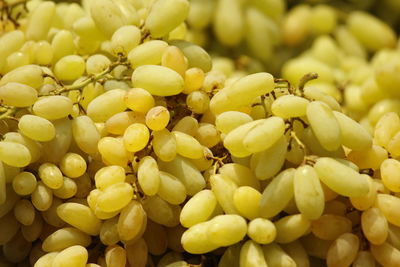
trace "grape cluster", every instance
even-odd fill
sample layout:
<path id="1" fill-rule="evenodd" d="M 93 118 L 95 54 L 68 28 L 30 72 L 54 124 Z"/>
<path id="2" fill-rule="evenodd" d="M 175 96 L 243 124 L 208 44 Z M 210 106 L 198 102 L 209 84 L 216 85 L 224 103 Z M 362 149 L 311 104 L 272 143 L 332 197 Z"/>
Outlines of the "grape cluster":
<path id="1" fill-rule="evenodd" d="M 2 2 L 0 45 L 0 266 L 69 267 L 180 267 L 199 266 L 237 267 L 379 266 L 400 266 L 400 109 L 398 72 L 400 59 L 396 33 L 381 20 L 363 11 L 352 11 L 345 15 L 333 6 L 303 4 L 286 11 L 285 0 L 246 1 L 238 0 L 85 0 L 80 4 L 34 0 L 26 1 L 11 1 Z M 221 47 L 235 47 L 243 42 L 247 44 L 238 50 L 249 54 L 236 60 L 212 55 L 221 53 Z M 211 26 L 218 41 L 210 53 L 201 47 Z M 282 64 L 282 78 L 264 71 L 258 60 L 271 65 L 266 69 L 278 73 Z"/>

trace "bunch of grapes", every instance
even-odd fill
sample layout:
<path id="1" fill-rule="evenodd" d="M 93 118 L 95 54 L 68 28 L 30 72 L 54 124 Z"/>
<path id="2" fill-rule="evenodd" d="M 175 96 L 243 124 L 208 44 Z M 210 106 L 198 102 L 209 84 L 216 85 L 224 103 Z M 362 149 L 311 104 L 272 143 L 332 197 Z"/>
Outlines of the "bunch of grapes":
<path id="1" fill-rule="evenodd" d="M 69 267 L 185 267 L 193 266 L 244 267 L 301 267 L 318 266 L 341 267 L 400 266 L 400 80 L 400 55 L 395 31 L 381 20 L 363 11 L 352 10 L 348 12 L 334 6 L 304 4 L 293 7 L 281 0 L 244 1 L 240 0 L 83 0 L 81 4 L 33 0 L 10 0 L 1 2 L 0 69 L 0 266 Z M 218 40 L 207 46 L 208 52 L 202 46 L 211 35 Z M 232 58 L 226 57 L 225 47 L 229 47 Z M 211 26 L 213 34 L 206 32 Z"/>

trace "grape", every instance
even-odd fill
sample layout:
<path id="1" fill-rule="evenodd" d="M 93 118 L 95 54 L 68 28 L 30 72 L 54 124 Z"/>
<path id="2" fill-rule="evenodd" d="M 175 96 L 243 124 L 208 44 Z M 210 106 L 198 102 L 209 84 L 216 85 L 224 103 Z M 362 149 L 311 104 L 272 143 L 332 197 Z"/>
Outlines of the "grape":
<path id="1" fill-rule="evenodd" d="M 50 29 L 55 12 L 56 7 L 54 3 L 49 1 L 46 1 L 40 4 L 33 12 L 30 17 L 28 22 L 26 31 L 27 39 L 31 39 L 37 41 L 46 39 L 49 29 Z"/>
<path id="2" fill-rule="evenodd" d="M 87 115 L 95 122 L 104 122 L 111 117 L 116 114 L 125 110 L 126 106 L 124 101 L 125 91 L 121 89 L 114 89 L 108 91 L 103 94 L 98 96 L 90 102 L 87 108 Z"/>
<path id="3" fill-rule="evenodd" d="M 29 86 L 20 83 L 10 82 L 0 87 L 0 98 L 4 104 L 19 107 L 24 107 L 31 106 L 37 99 L 37 91 L 33 88 Z M 18 92 L 18 94 L 15 93 Z"/>
<path id="4" fill-rule="evenodd" d="M 63 267 L 70 266 L 70 264 L 81 267 L 85 266 L 88 259 L 88 253 L 86 249 L 82 246 L 78 245 L 76 245 L 67 248 L 58 253 L 55 257 L 52 263 L 52 266 L 59 267 Z"/>
<path id="5" fill-rule="evenodd" d="M 291 267 L 296 266 L 296 264 L 294 260 L 277 244 L 276 243 L 273 243 L 265 245 L 262 248 L 267 265 L 268 266 L 284 266 Z"/>
<path id="6" fill-rule="evenodd" d="M 66 30 L 62 30 L 58 32 L 57 32 L 53 39 L 52 38 L 51 46 L 53 50 L 53 63 L 57 62 L 60 59 L 66 56 L 75 54 L 77 48 L 74 42 L 73 35 L 71 31 Z"/>
<path id="7" fill-rule="evenodd" d="M 135 69 L 135 70 L 132 74 L 132 82 L 133 86 L 145 89 L 153 95 L 162 96 L 167 96 L 174 95 L 178 94 L 183 91 L 184 87 L 184 82 L 182 77 L 176 72 L 166 67 L 155 65 L 144 65 Z"/>
<path id="8" fill-rule="evenodd" d="M 260 213 L 261 217 L 265 218 L 269 218 L 274 216 L 284 209 L 289 202 L 293 196 L 293 181 L 295 173 L 294 169 L 290 168 L 282 172 L 276 177 L 272 180 L 264 190 L 260 202 Z"/>
<path id="9" fill-rule="evenodd" d="M 240 9 L 240 1 L 236 0 L 232 2 L 226 0 L 218 1 L 216 8 L 214 27 L 214 31 L 217 37 L 221 43 L 226 45 L 233 46 L 238 44 L 241 40 L 244 34 L 244 22 L 243 15 Z"/>
<path id="10" fill-rule="evenodd" d="M 58 60 L 54 67 L 54 73 L 58 79 L 66 81 L 69 81 L 74 80 L 82 76 L 85 71 L 85 62 L 83 58 L 79 56 L 75 55 L 68 55 L 63 57 Z"/>
<path id="11" fill-rule="evenodd" d="M 274 241 L 276 237 L 277 234 L 277 230 L 274 224 L 270 221 L 266 219 L 261 218 L 258 218 L 251 220 L 248 225 L 248 230 L 247 235 L 253 240 L 259 244 L 268 244 Z"/>
<path id="12" fill-rule="evenodd" d="M 100 232 L 101 222 L 94 214 L 92 210 L 89 207 L 82 204 L 75 203 L 69 202 L 71 203 L 65 203 L 60 205 L 57 209 L 57 213 L 60 218 L 64 221 L 82 231 L 90 235 L 96 235 Z M 82 220 L 83 217 L 86 220 Z"/>
<path id="13" fill-rule="evenodd" d="M 152 108 L 146 113 L 145 122 L 146 124 L 151 130 L 156 131 L 160 131 L 164 129 L 167 126 L 170 119 L 170 115 L 169 110 L 162 106 L 156 106 Z"/>
<path id="14" fill-rule="evenodd" d="M 66 227 L 58 230 L 53 233 L 46 238 L 43 242 L 42 247 L 44 251 L 49 252 L 60 251 L 71 246 L 78 245 L 84 246 L 84 247 L 88 246 L 91 242 L 91 237 L 88 235 L 72 227 Z"/>
<path id="15" fill-rule="evenodd" d="M 184 0 L 175 0 L 171 1 L 161 0 L 157 0 L 152 6 L 148 16 L 147 17 L 145 23 L 145 27 L 149 30 L 151 35 L 156 38 L 164 36 L 185 20 L 189 11 L 189 5 L 188 1 Z"/>
<path id="16" fill-rule="evenodd" d="M 255 189 L 251 187 L 247 186 L 242 186 L 237 188 L 234 192 L 233 197 L 233 202 L 234 206 L 240 215 L 251 220 L 257 218 L 259 215 L 259 204 L 261 197 L 261 193 L 259 192 Z"/>
<path id="17" fill-rule="evenodd" d="M 155 103 L 153 96 L 147 91 L 141 88 L 131 88 L 126 94 L 124 100 L 127 107 L 132 110 L 135 111 L 143 113 L 147 113 L 150 109 L 154 107 Z"/>
<path id="18" fill-rule="evenodd" d="M 359 239 L 356 235 L 349 233 L 345 233 L 339 237 L 333 242 L 328 251 L 327 256 L 327 265 L 331 266 L 350 265 L 356 258 L 359 246 Z"/>
<path id="19" fill-rule="evenodd" d="M 393 47 L 395 42 L 395 35 L 391 28 L 389 28 L 386 24 L 372 16 L 364 12 L 353 12 L 349 17 L 347 22 L 349 29 L 354 36 L 368 49 L 374 51 L 387 47 Z M 371 38 L 369 34 L 372 32 L 379 34 L 379 39 Z M 365 31 L 364 25 L 370 25 L 368 31 Z"/>
<path id="20" fill-rule="evenodd" d="M 293 182 L 294 186 L 294 197 L 296 202 L 296 206 L 303 215 L 309 219 L 316 219 L 320 217 L 324 209 L 325 202 L 324 195 L 318 176 L 315 170 L 310 166 L 304 165 L 306 166 L 299 167 L 296 171 Z"/>
<path id="21" fill-rule="evenodd" d="M 109 0 L 100 0 L 102 1 L 97 1 L 90 4 L 90 14 L 96 26 L 102 33 L 108 37 L 111 37 L 112 35 L 117 29 L 126 24 L 125 18 L 122 13 L 119 7 L 113 2 Z"/>
<path id="22" fill-rule="evenodd" d="M 111 63 L 111 61 L 105 56 L 100 54 L 96 54 L 89 57 L 86 61 L 86 66 L 85 66 L 87 74 L 97 74 L 102 72 L 108 68 Z"/>
<path id="23" fill-rule="evenodd" d="M 132 49 L 138 45 L 139 45 L 141 36 L 140 30 L 135 26 L 131 25 L 127 25 L 119 28 L 113 33 L 111 40 L 112 51 L 114 55 L 123 54 L 123 55 L 127 55 Z"/>
<path id="24" fill-rule="evenodd" d="M 141 44 L 137 46 L 130 51 L 128 55 L 128 59 L 134 69 L 140 66 L 145 65 L 155 65 L 160 64 L 162 60 L 162 56 L 167 48 L 169 44 L 161 40 L 151 40 Z"/>
<path id="25" fill-rule="evenodd" d="M 11 82 L 19 83 L 27 85 L 32 87 L 36 89 L 40 87 L 43 83 L 43 69 L 36 65 L 26 65 L 17 68 L 5 74 L 0 80 L 0 86 L 4 85 Z"/>
<path id="26" fill-rule="evenodd" d="M 50 188 L 53 189 L 59 189 L 63 184 L 63 176 L 61 170 L 55 165 L 51 163 L 45 163 L 41 165 L 40 166 L 38 170 L 39 172 L 39 176 L 44 184 Z"/>
<path id="27" fill-rule="evenodd" d="M 320 179 L 330 188 L 337 193 L 352 197 L 360 197 L 365 196 L 368 192 L 369 188 L 367 180 L 365 177 L 356 172 L 352 169 L 338 162 L 333 159 L 327 158 L 319 158 L 317 162 L 314 167 Z M 342 179 L 342 177 L 348 177 L 345 182 Z"/>
<path id="28" fill-rule="evenodd" d="M 334 240 L 344 233 L 351 232 L 352 223 L 348 218 L 341 216 L 330 214 L 324 214 L 318 219 L 312 222 L 311 229 L 314 235 L 321 239 L 326 240 Z"/>
<path id="29" fill-rule="evenodd" d="M 206 189 L 201 191 L 196 194 L 191 198 L 189 200 L 184 206 L 181 212 L 180 217 L 180 221 L 183 226 L 188 228 L 196 224 L 206 221 L 212 214 L 217 204 L 217 200 L 214 194 L 211 190 Z"/>

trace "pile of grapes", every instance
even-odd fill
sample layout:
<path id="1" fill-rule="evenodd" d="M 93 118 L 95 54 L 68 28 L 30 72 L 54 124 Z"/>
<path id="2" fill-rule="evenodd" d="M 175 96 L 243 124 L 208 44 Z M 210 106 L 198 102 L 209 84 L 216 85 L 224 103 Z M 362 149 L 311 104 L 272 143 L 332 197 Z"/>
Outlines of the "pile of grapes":
<path id="1" fill-rule="evenodd" d="M 207 0 L 83 0 L 78 2 L 57 2 L 38 0 L 0 0 L 0 267 L 319 267 L 399 267 L 400 263 L 400 45 L 396 31 L 400 20 L 400 2 L 396 0 L 373 1 Z"/>

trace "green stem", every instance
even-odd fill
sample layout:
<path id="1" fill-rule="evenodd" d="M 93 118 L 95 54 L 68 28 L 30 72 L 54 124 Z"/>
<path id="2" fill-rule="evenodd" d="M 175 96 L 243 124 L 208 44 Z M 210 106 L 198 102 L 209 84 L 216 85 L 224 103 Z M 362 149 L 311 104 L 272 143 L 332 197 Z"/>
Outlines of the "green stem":
<path id="1" fill-rule="evenodd" d="M 65 86 L 55 91 L 54 90 L 54 94 L 59 94 L 70 91 L 75 90 L 79 90 L 90 84 L 99 80 L 108 74 L 112 71 L 118 66 L 121 65 L 125 65 L 129 66 L 129 62 L 127 62 L 124 58 L 112 63 L 102 72 L 91 76 L 79 83 Z"/>
<path id="2" fill-rule="evenodd" d="M 13 108 L 10 108 L 5 112 L 0 115 L 0 120 L 3 119 L 9 118 L 10 116 L 14 114 L 17 110 L 15 107 L 11 107 Z"/>

